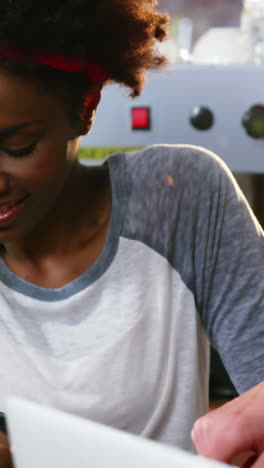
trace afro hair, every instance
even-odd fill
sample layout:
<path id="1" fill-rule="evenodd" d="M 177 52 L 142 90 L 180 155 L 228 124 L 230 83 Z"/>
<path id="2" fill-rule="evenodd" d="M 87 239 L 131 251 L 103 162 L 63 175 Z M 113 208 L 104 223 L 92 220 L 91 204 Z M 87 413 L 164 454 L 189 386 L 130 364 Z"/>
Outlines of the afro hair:
<path id="1" fill-rule="evenodd" d="M 168 20 L 167 16 L 160 14 L 156 9 L 156 1 L 150 0 L 1 0 L 0 9 L 0 47 L 16 48 L 25 52 L 36 49 L 74 57 L 81 60 L 92 59 L 104 68 L 111 80 L 130 87 L 132 96 L 139 95 L 143 87 L 145 71 L 160 66 L 166 59 L 159 56 L 154 47 L 155 41 L 162 41 L 166 35 L 165 26 Z M 29 70 L 36 71 L 39 66 L 28 67 L 10 63 L 2 58 L 0 65 L 8 66 L 18 73 Z"/>

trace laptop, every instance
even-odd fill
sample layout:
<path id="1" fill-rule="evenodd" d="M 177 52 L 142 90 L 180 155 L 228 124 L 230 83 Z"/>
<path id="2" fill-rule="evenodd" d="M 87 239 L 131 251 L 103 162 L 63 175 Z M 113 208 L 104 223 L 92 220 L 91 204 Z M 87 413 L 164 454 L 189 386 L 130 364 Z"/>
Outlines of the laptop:
<path id="1" fill-rule="evenodd" d="M 53 409 L 17 398 L 9 398 L 7 408 L 7 424 L 16 468 L 162 468 L 223 468 L 227 465 L 209 460 L 162 444 L 145 439 Z"/>

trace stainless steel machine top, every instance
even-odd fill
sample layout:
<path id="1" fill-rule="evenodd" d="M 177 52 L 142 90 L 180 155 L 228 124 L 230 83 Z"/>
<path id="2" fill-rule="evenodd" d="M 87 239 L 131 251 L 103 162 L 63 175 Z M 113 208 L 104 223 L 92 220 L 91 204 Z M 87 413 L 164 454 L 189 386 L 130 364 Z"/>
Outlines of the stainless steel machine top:
<path id="1" fill-rule="evenodd" d="M 130 99 L 128 90 L 117 85 L 110 85 L 105 88 L 102 99 L 103 103 L 98 109 L 94 126 L 89 135 L 82 138 L 81 145 L 85 147 L 138 147 L 161 143 L 172 144 L 187 143 L 205 147 L 217 153 L 228 165 L 233 172 L 260 173 L 264 171 L 264 67 L 251 65 L 221 66 L 177 65 L 165 71 L 149 73 L 142 95 L 136 99 Z"/>

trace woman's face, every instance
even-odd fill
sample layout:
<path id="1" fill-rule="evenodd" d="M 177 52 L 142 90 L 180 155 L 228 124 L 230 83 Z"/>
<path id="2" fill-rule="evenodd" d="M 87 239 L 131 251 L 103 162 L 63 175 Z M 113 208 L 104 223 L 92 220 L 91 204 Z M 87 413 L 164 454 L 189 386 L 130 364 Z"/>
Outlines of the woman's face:
<path id="1" fill-rule="evenodd" d="M 0 71 L 0 243 L 22 238 L 33 231 L 36 227 L 53 209 L 60 194 L 67 184 L 78 150 L 79 139 L 72 129 L 66 105 L 64 107 L 62 96 L 46 94 L 37 86 L 27 79 L 17 77 L 5 71 Z"/>

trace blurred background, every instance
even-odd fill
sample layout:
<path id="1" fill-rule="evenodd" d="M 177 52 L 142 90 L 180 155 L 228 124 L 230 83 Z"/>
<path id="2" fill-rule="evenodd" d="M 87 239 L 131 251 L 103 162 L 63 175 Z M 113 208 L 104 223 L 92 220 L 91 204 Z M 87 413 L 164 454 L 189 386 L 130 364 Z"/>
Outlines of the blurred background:
<path id="1" fill-rule="evenodd" d="M 240 23 L 240 17 L 242 6 L 242 0 L 159 0 L 159 7 L 160 10 L 168 13 L 173 16 L 190 18 L 193 23 L 193 41 L 196 41 L 207 29 L 214 27 L 237 27 Z"/>

